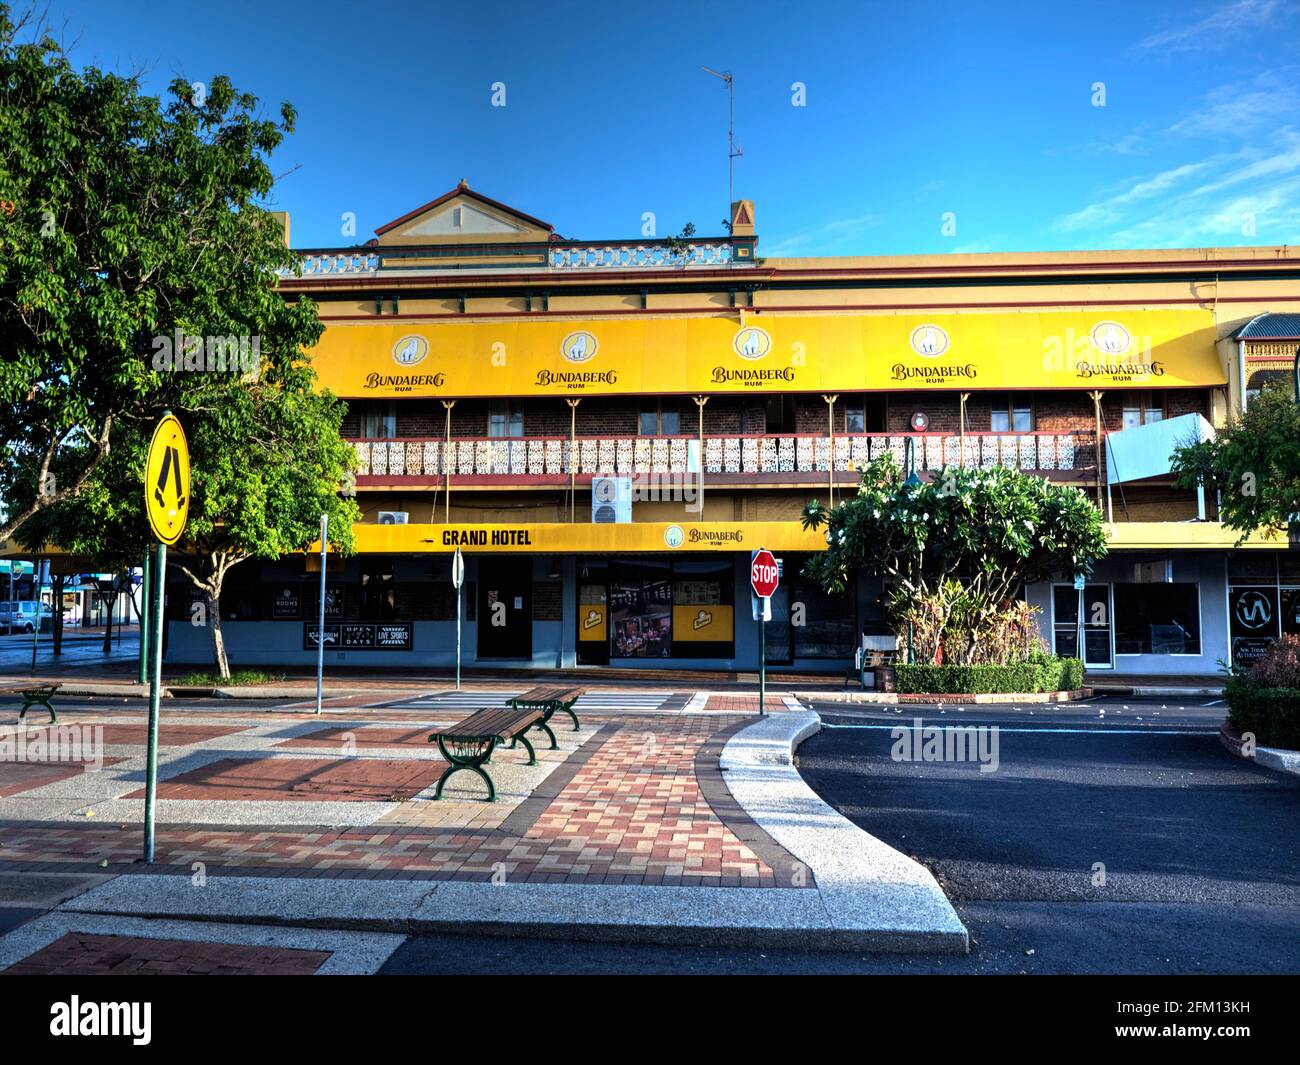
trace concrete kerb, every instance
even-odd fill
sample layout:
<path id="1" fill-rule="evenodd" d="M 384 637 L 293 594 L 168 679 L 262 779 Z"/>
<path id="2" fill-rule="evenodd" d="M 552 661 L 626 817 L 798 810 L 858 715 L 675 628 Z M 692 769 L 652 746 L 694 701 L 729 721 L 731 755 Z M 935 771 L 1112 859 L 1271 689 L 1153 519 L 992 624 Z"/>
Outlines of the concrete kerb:
<path id="1" fill-rule="evenodd" d="M 67 911 L 392 932 L 455 932 L 574 940 L 964 954 L 968 947 L 967 933 L 928 870 L 852 825 L 810 792 L 792 765 L 792 751 L 821 725 L 816 715 L 803 710 L 759 721 L 731 737 L 721 757 L 733 795 L 762 828 L 810 868 L 816 887 L 758 888 L 654 887 L 449 881 L 371 881 L 223 875 L 211 869 L 203 887 L 183 875 L 124 874 L 64 904 Z"/>
<path id="2" fill-rule="evenodd" d="M 812 872 L 828 916 L 836 930 L 869 938 L 878 949 L 963 953 L 968 950 L 968 932 L 928 869 L 854 825 L 817 796 L 794 768 L 793 757 L 798 745 L 821 728 L 820 718 L 810 710 L 768 718 L 733 735 L 722 752 L 721 768 L 733 796 L 755 822 Z"/>
<path id="3" fill-rule="evenodd" d="M 1244 754 L 1241 734 L 1225 723 L 1220 730 L 1220 742 L 1232 754 L 1272 770 L 1300 777 L 1300 751 L 1286 749 L 1255 746 L 1253 755 Z"/>

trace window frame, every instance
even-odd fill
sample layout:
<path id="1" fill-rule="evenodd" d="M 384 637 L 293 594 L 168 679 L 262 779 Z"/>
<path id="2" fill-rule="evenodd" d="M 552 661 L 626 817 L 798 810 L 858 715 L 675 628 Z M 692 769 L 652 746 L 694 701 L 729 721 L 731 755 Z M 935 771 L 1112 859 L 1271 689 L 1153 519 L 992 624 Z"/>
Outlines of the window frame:
<path id="1" fill-rule="evenodd" d="M 1018 434 L 1033 433 L 1037 428 L 1036 407 L 1036 400 L 1033 393 L 1014 390 L 1000 390 L 992 394 L 997 397 L 1004 397 L 1004 405 L 990 401 L 990 413 L 989 432 L 995 433 Z M 1028 412 L 1029 426 L 1023 429 L 1016 428 L 1016 413 L 1022 410 Z M 998 428 L 993 425 L 994 417 L 999 414 L 1006 416 L 1006 428 Z M 1017 406 L 1017 396 L 1027 397 L 1024 406 Z"/>

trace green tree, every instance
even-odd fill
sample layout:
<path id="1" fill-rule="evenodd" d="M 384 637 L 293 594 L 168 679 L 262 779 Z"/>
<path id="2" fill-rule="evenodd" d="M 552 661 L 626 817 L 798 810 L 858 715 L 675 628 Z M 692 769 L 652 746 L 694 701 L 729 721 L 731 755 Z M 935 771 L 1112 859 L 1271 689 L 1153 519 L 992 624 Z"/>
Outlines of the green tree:
<path id="1" fill-rule="evenodd" d="M 206 85 L 174 81 L 167 104 L 141 92 L 138 80 L 88 67 L 78 71 L 41 23 L 12 18 L 8 4 L 0 7 L 0 541 L 14 536 L 28 519 L 83 492 L 115 444 L 114 432 L 152 424 L 165 407 L 184 411 L 183 396 L 198 391 L 180 375 L 157 368 L 160 337 L 260 337 L 263 357 L 293 358 L 320 335 L 313 304 L 304 299 L 288 305 L 271 282 L 293 263 L 280 222 L 262 206 L 274 183 L 268 158 L 294 124 L 293 109 L 283 104 L 278 122 L 259 116 L 257 100 L 218 76 Z"/>
<path id="2" fill-rule="evenodd" d="M 220 402 L 177 412 L 186 431 L 191 455 L 192 478 L 189 520 L 181 540 L 168 553 L 168 560 L 202 595 L 202 608 L 189 613 L 189 622 L 209 628 L 218 675 L 229 678 L 230 667 L 221 626 L 220 599 L 226 577 L 234 566 L 253 558 L 274 559 L 303 549 L 318 536 L 320 515 L 328 514 L 331 546 L 344 554 L 353 550 L 352 524 L 360 518 L 359 507 L 344 489 L 356 460 L 353 448 L 339 435 L 346 404 L 314 389 L 315 375 L 306 363 L 267 366 L 260 377 L 219 393 Z M 83 492 L 32 521 L 42 538 L 110 566 L 142 558 L 151 541 L 144 509 L 142 476 L 152 425 L 116 432 L 111 458 L 94 473 Z"/>
<path id="3" fill-rule="evenodd" d="M 1046 580 L 1055 575 L 1089 573 L 1107 551 L 1100 513 L 1082 491 L 1002 467 L 979 469 L 945 467 L 929 482 L 906 483 L 894 461 L 883 456 L 863 470 L 858 493 L 830 511 L 815 499 L 804 508 L 804 528 L 825 528 L 828 549 L 810 559 L 805 572 L 830 592 L 851 588 L 858 572 L 881 577 L 893 588 L 895 616 L 919 606 L 936 613 L 935 632 L 942 632 L 958 615 L 967 646 L 948 650 L 954 661 L 968 661 L 995 625 L 995 618 L 1023 585 Z"/>
<path id="4" fill-rule="evenodd" d="M 217 608 L 224 577 L 238 562 L 299 551 L 315 538 L 321 513 L 330 514 L 333 543 L 347 551 L 357 507 L 338 493 L 352 462 L 352 451 L 338 436 L 343 404 L 317 391 L 307 354 L 323 330 L 311 300 L 286 301 L 275 286 L 280 272 L 295 267 L 279 220 L 263 206 L 274 185 L 268 158 L 293 127 L 293 109 L 283 104 L 278 122 L 259 117 L 257 100 L 218 75 L 207 85 L 173 82 L 168 103 L 141 94 L 138 80 L 88 68 L 78 71 L 40 25 L 22 26 L 0 2 L 0 353 L 0 540 L 13 536 L 28 545 L 56 544 L 111 572 L 140 562 L 150 542 L 143 506 L 144 459 L 153 427 L 167 408 L 178 415 L 190 438 L 194 477 L 189 528 L 170 559 L 204 593 L 218 670 L 229 675 Z"/>
<path id="5" fill-rule="evenodd" d="M 1218 431 L 1215 438 L 1176 449 L 1172 465 L 1178 486 L 1191 489 L 1201 485 L 1218 496 L 1220 521 L 1240 534 L 1239 542 L 1258 529 L 1275 536 L 1300 516 L 1300 406 L 1294 400 L 1289 383 L 1267 385 L 1242 414 L 1235 415 L 1228 425 Z"/>

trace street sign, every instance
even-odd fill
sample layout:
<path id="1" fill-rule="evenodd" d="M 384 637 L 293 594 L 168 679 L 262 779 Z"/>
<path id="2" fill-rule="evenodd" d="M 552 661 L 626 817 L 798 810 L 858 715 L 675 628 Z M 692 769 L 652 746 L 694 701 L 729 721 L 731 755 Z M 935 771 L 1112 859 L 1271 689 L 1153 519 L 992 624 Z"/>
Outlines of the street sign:
<path id="1" fill-rule="evenodd" d="M 186 438 L 180 422 L 170 412 L 162 418 L 155 430 L 148 453 L 144 485 L 146 509 L 152 530 L 159 541 L 170 546 L 178 541 L 186 526 L 190 501 L 190 460 Z"/>
<path id="2" fill-rule="evenodd" d="M 1074 590 L 1079 591 L 1084 591 L 1086 579 L 1084 575 L 1076 575 L 1074 579 Z"/>
<path id="3" fill-rule="evenodd" d="M 776 561 L 771 552 L 765 549 L 761 549 L 754 554 L 751 563 L 750 580 L 755 595 L 762 597 L 769 597 L 774 594 L 779 584 L 779 570 Z"/>

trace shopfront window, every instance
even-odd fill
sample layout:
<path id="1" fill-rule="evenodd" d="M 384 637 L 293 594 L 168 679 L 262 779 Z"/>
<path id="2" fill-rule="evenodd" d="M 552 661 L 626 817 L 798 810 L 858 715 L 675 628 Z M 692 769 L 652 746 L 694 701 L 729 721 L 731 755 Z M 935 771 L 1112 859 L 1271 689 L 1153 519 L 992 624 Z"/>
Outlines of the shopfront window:
<path id="1" fill-rule="evenodd" d="M 607 585 L 597 585 L 597 570 L 591 570 L 592 578 L 580 580 L 579 643 L 593 644 L 603 630 L 607 633 L 609 658 L 730 658 L 734 656 L 734 567 L 731 559 L 616 562 L 607 564 Z M 596 658 L 584 649 L 584 660 Z"/>
<path id="2" fill-rule="evenodd" d="M 673 655 L 672 624 L 672 576 L 670 563 L 646 562 L 612 564 L 608 596 L 610 620 L 610 656 L 620 658 L 665 658 Z"/>
<path id="3" fill-rule="evenodd" d="M 1264 654 L 1270 643 L 1282 633 L 1300 634 L 1300 557 L 1291 552 L 1284 553 L 1240 551 L 1228 556 L 1228 593 L 1229 629 L 1233 665 L 1248 667 Z"/>
<path id="4" fill-rule="evenodd" d="M 1194 583 L 1116 583 L 1113 587 L 1115 634 L 1115 651 L 1117 655 L 1147 654 L 1164 655 L 1178 654 L 1199 655 L 1201 651 L 1198 586 Z"/>

